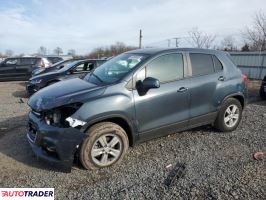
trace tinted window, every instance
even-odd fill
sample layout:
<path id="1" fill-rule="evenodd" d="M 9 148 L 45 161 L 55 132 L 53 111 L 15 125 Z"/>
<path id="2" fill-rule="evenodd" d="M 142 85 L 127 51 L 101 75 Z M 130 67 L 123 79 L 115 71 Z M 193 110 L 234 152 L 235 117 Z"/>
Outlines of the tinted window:
<path id="1" fill-rule="evenodd" d="M 157 58 L 150 62 L 146 67 L 146 77 L 152 77 L 157 79 L 161 82 L 166 82 L 183 78 L 183 59 L 181 54 L 167 54 L 169 55 L 164 55 Z"/>
<path id="2" fill-rule="evenodd" d="M 16 58 L 12 59 L 8 59 L 5 64 L 8 65 L 13 65 L 17 64 L 18 60 L 19 59 L 14 59 Z"/>
<path id="3" fill-rule="evenodd" d="M 204 75 L 214 73 L 214 68 L 212 58 L 212 56 L 207 54 L 192 54 L 194 53 L 190 54 L 190 58 L 192 67 L 192 75 L 195 76 L 200 75 Z"/>
<path id="4" fill-rule="evenodd" d="M 62 61 L 63 59 L 59 57 L 47 57 L 47 58 L 50 62 L 54 64 L 55 63 Z"/>
<path id="5" fill-rule="evenodd" d="M 215 68 L 216 71 L 220 71 L 223 70 L 223 67 L 221 63 L 217 57 L 215 56 L 213 56 L 213 60 Z"/>
<path id="6" fill-rule="evenodd" d="M 20 62 L 17 64 L 22 65 L 32 65 L 36 63 L 37 59 L 35 58 L 20 58 Z"/>

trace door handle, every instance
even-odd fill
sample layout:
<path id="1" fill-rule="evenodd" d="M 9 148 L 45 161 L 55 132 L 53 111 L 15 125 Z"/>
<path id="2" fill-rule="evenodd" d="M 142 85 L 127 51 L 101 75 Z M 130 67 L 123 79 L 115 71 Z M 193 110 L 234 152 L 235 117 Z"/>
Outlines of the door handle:
<path id="1" fill-rule="evenodd" d="M 179 92 L 184 92 L 188 90 L 189 89 L 185 87 L 181 87 L 176 91 Z"/>
<path id="2" fill-rule="evenodd" d="M 225 79 L 225 77 L 223 76 L 221 76 L 217 79 L 220 81 L 224 81 Z"/>

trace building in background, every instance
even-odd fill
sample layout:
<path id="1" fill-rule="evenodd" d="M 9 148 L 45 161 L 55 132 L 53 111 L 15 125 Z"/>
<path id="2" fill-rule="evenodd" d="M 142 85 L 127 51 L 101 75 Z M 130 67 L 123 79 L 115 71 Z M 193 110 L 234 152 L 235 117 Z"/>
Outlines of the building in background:
<path id="1" fill-rule="evenodd" d="M 247 75 L 250 79 L 254 79 L 261 80 L 266 76 L 266 53 L 265 51 L 263 52 L 230 52 L 230 54 L 233 60 L 238 67 L 242 72 L 242 73 Z"/>

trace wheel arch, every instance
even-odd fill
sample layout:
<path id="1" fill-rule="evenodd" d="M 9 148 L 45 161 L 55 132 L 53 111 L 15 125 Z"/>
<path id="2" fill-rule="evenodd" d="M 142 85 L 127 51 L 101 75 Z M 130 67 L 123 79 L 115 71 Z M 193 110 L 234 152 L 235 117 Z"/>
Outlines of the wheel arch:
<path id="1" fill-rule="evenodd" d="M 230 98 L 234 98 L 238 100 L 240 103 L 242 107 L 243 108 L 244 108 L 246 104 L 246 100 L 244 95 L 241 93 L 233 93 L 235 94 L 231 94 L 227 96 L 223 99 L 223 101 L 221 105 L 228 99 Z"/>
<path id="2" fill-rule="evenodd" d="M 130 120 L 125 117 L 125 116 L 117 114 L 118 115 L 112 115 L 101 117 L 99 117 L 87 123 L 82 129 L 83 132 L 86 132 L 89 128 L 98 123 L 103 122 L 111 122 L 116 124 L 122 127 L 125 131 L 127 135 L 129 141 L 129 145 L 132 146 L 134 146 L 135 142 L 136 142 L 137 136 L 134 126 L 130 121 Z"/>

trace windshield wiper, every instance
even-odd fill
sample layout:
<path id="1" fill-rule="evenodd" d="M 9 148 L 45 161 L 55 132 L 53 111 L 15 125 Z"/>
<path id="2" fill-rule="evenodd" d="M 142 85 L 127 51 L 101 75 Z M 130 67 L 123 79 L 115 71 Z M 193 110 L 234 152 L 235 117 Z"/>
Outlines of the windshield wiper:
<path id="1" fill-rule="evenodd" d="M 90 74 L 94 76 L 102 83 L 103 83 L 103 79 L 102 81 L 101 78 L 99 78 L 96 74 L 92 73 Z"/>

